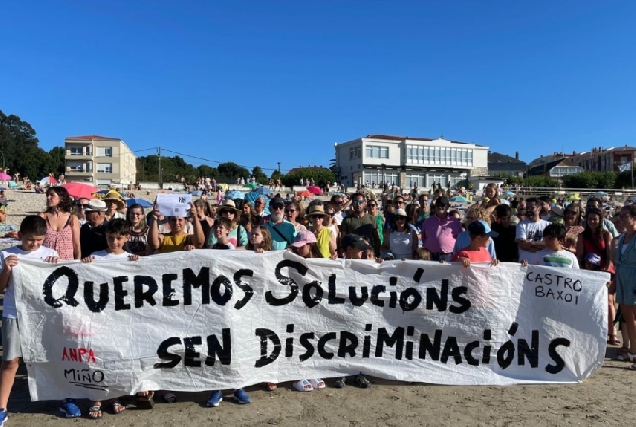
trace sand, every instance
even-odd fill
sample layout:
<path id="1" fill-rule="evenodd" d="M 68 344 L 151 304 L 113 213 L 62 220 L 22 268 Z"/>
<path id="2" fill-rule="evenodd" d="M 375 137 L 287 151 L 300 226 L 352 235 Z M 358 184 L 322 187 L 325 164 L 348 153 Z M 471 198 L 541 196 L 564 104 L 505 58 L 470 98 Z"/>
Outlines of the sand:
<path id="1" fill-rule="evenodd" d="M 463 387 L 391 382 L 370 378 L 374 386 L 364 391 L 351 386 L 338 390 L 330 387 L 310 393 L 300 393 L 293 390 L 290 383 L 281 384 L 276 392 L 268 392 L 259 387 L 248 388 L 253 404 L 240 406 L 232 402 L 229 393 L 218 408 L 206 408 L 205 403 L 208 397 L 206 393 L 180 393 L 176 404 L 157 403 L 153 410 L 136 410 L 131 407 L 119 416 L 105 413 L 103 419 L 95 421 L 84 418 L 69 420 L 60 417 L 58 402 L 30 402 L 25 369 L 21 368 L 9 402 L 10 417 L 7 426 L 49 427 L 62 426 L 191 426 L 226 425 L 231 426 L 254 425 L 301 426 L 469 426 L 540 426 L 591 425 L 630 426 L 636 416 L 636 402 L 632 389 L 636 374 L 625 370 L 628 364 L 609 360 L 616 354 L 616 347 L 609 347 L 604 367 L 581 384 L 495 387 Z M 9 191 L 8 223 L 17 225 L 26 214 L 40 212 L 45 206 L 45 195 Z M 147 195 L 145 191 L 137 197 L 153 201 L 154 193 Z M 85 413 L 88 401 L 79 401 L 80 406 Z"/>

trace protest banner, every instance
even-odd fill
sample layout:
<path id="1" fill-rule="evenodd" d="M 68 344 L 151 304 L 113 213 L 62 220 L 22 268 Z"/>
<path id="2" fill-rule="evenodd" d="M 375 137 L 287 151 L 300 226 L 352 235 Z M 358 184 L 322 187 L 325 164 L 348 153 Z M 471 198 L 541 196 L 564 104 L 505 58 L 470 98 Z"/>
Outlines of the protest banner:
<path id="1" fill-rule="evenodd" d="M 166 216 L 188 216 L 189 204 L 191 201 L 191 194 L 182 194 L 162 193 L 158 193 L 156 201 L 156 206 L 160 214 Z"/>
<path id="2" fill-rule="evenodd" d="M 466 269 L 458 265 L 416 261 L 385 262 L 317 259 L 306 260 L 287 252 L 254 253 L 243 251 L 202 250 L 153 256 L 136 261 L 51 264 L 24 259 L 14 271 L 22 347 L 29 374 L 29 390 L 34 401 L 71 397 L 101 400 L 146 390 L 197 391 L 236 388 L 254 384 L 363 373 L 387 379 L 454 385 L 502 385 L 518 383 L 579 382 L 600 368 L 605 354 L 607 331 L 607 274 L 579 270 L 503 263 L 498 266 L 475 264 Z"/>

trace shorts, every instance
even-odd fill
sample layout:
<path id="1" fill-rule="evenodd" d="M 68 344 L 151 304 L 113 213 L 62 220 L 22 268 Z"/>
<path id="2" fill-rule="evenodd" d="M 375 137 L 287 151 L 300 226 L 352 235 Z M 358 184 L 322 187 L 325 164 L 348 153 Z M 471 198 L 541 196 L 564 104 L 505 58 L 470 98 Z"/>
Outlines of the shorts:
<path id="1" fill-rule="evenodd" d="M 13 318 L 2 318 L 2 348 L 3 350 L 2 361 L 8 361 L 23 357 L 21 349 L 19 329 L 18 324 L 18 320 Z"/>

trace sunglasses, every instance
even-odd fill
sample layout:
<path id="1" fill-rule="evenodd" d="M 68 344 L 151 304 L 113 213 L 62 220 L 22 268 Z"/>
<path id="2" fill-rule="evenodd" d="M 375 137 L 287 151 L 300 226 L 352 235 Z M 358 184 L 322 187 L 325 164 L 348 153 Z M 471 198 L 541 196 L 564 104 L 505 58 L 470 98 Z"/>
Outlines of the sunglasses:
<path id="1" fill-rule="evenodd" d="M 284 206 L 272 206 L 271 205 L 270 210 L 284 210 Z"/>
<path id="2" fill-rule="evenodd" d="M 333 202 L 337 204 L 341 204 L 344 202 L 341 200 L 337 200 Z"/>
<path id="3" fill-rule="evenodd" d="M 88 204 L 78 204 L 76 205 L 78 208 L 85 209 L 90 205 Z"/>
<path id="4" fill-rule="evenodd" d="M 378 205 L 376 204 L 368 204 L 367 206 L 371 208 L 375 207 Z"/>
<path id="5" fill-rule="evenodd" d="M 352 203 L 355 204 L 362 204 L 366 202 L 363 200 L 353 200 Z"/>
<path id="6" fill-rule="evenodd" d="M 394 201 L 394 204 L 403 204 L 406 202 L 402 201 Z"/>
<path id="7" fill-rule="evenodd" d="M 254 205 L 261 205 L 264 203 L 260 202 L 255 202 Z"/>
<path id="8" fill-rule="evenodd" d="M 296 212 L 296 210 L 285 210 L 285 213 L 292 213 Z"/>

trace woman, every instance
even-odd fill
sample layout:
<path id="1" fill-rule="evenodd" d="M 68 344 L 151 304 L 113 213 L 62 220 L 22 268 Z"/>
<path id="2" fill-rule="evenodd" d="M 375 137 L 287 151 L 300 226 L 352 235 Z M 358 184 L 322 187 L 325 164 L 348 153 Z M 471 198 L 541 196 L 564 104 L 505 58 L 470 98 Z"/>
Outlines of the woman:
<path id="1" fill-rule="evenodd" d="M 304 218 L 304 210 L 301 203 L 296 202 L 291 202 L 285 206 L 285 219 L 294 225 L 297 233 L 306 229 L 305 225 L 298 221 L 298 218 Z"/>
<path id="2" fill-rule="evenodd" d="M 201 225 L 201 226 L 206 242 L 209 235 L 210 235 L 210 231 L 214 222 L 214 220 L 211 215 L 208 203 L 205 200 L 198 199 L 193 202 L 193 204 L 196 210 L 197 216 Z"/>
<path id="3" fill-rule="evenodd" d="M 418 241 L 416 232 L 409 226 L 409 217 L 404 209 L 397 209 L 392 217 L 390 228 L 384 231 L 384 240 L 383 249 L 390 251 L 394 259 L 414 259 L 418 248 Z"/>
<path id="4" fill-rule="evenodd" d="M 238 250 L 243 250 L 248 242 L 248 237 L 246 229 L 238 223 L 238 211 L 233 200 L 225 200 L 225 201 L 219 210 L 219 215 L 224 218 L 227 218 L 231 221 L 232 225 L 228 238 L 229 242 Z M 217 241 L 215 234 L 211 232 L 207 240 L 207 246 L 212 247 Z"/>
<path id="5" fill-rule="evenodd" d="M 586 266 L 585 259 L 588 254 L 597 254 L 601 259 L 600 269 L 613 275 L 615 272 L 614 267 L 611 261 L 612 236 L 609 231 L 603 229 L 603 214 L 601 210 L 597 208 L 588 208 L 586 215 L 586 219 L 584 231 L 578 237 L 576 254 L 579 261 L 579 265 Z M 608 292 L 608 343 L 615 345 L 620 344 L 614 333 L 614 328 L 613 323 L 616 313 L 615 301 L 614 294 Z"/>
<path id="6" fill-rule="evenodd" d="M 377 200 L 373 199 L 369 199 L 366 205 L 367 207 L 367 212 L 370 216 L 374 218 L 378 229 L 380 231 L 384 229 L 384 216 L 378 212 L 378 204 Z M 380 244 L 382 245 L 384 242 L 384 233 L 380 232 L 379 235 Z"/>
<path id="7" fill-rule="evenodd" d="M 584 229 L 581 224 L 581 212 L 579 204 L 571 204 L 564 210 L 564 224 L 566 228 L 566 234 L 563 247 L 566 250 L 576 254 L 577 252 L 578 235 L 585 230 Z"/>
<path id="8" fill-rule="evenodd" d="M 158 222 L 161 215 L 158 209 L 152 210 L 153 220 L 151 223 L 148 234 L 148 241 L 150 245 L 150 253 L 168 253 L 177 251 L 197 249 L 202 248 L 205 241 L 199 220 L 196 213 L 196 209 L 192 206 L 189 212 L 190 219 L 192 217 L 193 232 L 190 236 L 186 231 L 187 218 L 183 217 L 169 217 L 170 230 L 164 234 L 159 232 Z"/>
<path id="9" fill-rule="evenodd" d="M 322 204 L 317 204 L 310 207 L 307 217 L 311 222 L 311 228 L 316 240 L 316 247 L 318 252 L 322 258 L 337 259 L 336 244 L 336 240 L 333 235 L 331 229 L 325 226 L 326 223 L 330 222 L 331 217 L 325 212 Z"/>
<path id="10" fill-rule="evenodd" d="M 105 215 L 107 221 L 114 219 L 125 219 L 125 215 L 119 211 L 123 210 L 125 206 L 125 203 L 115 191 L 109 191 L 106 195 L 103 200 L 106 202 L 107 208 Z"/>
<path id="11" fill-rule="evenodd" d="M 84 225 L 87 222 L 85 210 L 89 203 L 89 199 L 83 198 L 76 200 L 75 207 L 76 207 L 75 212 L 75 213 L 78 218 L 79 223 L 80 227 Z"/>
<path id="12" fill-rule="evenodd" d="M 617 359 L 633 362 L 636 362 L 636 294 L 634 291 L 634 277 L 636 277 L 636 240 L 635 236 L 636 228 L 636 205 L 629 205 L 622 208 L 619 215 L 622 223 L 626 229 L 625 233 L 620 236 L 616 256 L 616 281 L 614 286 L 610 287 L 610 291 L 616 291 L 616 301 L 619 305 L 625 322 L 624 324 L 629 340 L 629 347 L 627 353 L 620 354 Z M 629 369 L 636 370 L 636 364 L 632 364 Z"/>
<path id="13" fill-rule="evenodd" d="M 241 207 L 241 212 L 239 220 L 239 224 L 244 227 L 248 235 L 248 241 L 251 237 L 252 230 L 259 226 L 260 222 L 260 217 L 255 220 L 254 212 L 252 204 L 248 201 L 244 201 Z"/>
<path id="14" fill-rule="evenodd" d="M 72 214 L 72 210 L 73 204 L 70 196 L 64 187 L 51 187 L 46 191 L 47 205 L 47 210 L 40 216 L 46 220 L 47 228 L 46 234 L 43 245 L 57 251 L 60 259 L 66 260 L 81 259 L 80 240 L 80 228 L 79 221 L 76 216 Z"/>
<path id="15" fill-rule="evenodd" d="M 139 204 L 132 204 L 127 211 L 127 217 L 126 219 L 130 227 L 130 238 L 126 245 L 127 252 L 141 256 L 149 255 L 148 234 L 149 228 L 146 223 L 143 207 Z"/>

